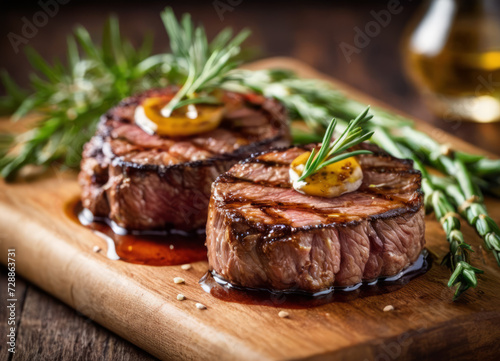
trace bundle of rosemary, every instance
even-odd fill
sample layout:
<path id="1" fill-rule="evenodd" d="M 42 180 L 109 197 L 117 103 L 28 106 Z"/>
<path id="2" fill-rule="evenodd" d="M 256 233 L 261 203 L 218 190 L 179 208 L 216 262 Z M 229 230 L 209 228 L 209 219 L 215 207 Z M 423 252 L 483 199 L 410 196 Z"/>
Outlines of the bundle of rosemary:
<path id="1" fill-rule="evenodd" d="M 101 46 L 97 46 L 84 28 L 78 26 L 73 35 L 68 37 L 66 66 L 58 59 L 51 65 L 34 50 L 28 47 L 26 54 L 31 64 L 37 72 L 30 75 L 31 89 L 27 91 L 20 89 L 4 70 L 1 75 L 3 83 L 7 91 L 7 96 L 0 98 L 0 113 L 13 112 L 12 119 L 16 121 L 31 112 L 37 113 L 39 119 L 34 128 L 20 135 L 3 135 L 0 139 L 0 176 L 11 180 L 25 165 L 34 165 L 46 167 L 56 161 L 67 167 L 74 168 L 79 166 L 83 146 L 93 134 L 99 117 L 121 99 L 133 93 L 153 87 L 166 84 L 165 77 L 170 74 L 175 81 L 175 73 L 168 66 L 168 56 L 163 54 L 151 56 L 152 38 L 146 38 L 140 48 L 136 49 L 126 40 L 120 36 L 117 18 L 110 18 L 104 26 Z"/>
<path id="2" fill-rule="evenodd" d="M 0 99 L 0 111 L 6 113 L 13 112 L 13 120 L 18 119 L 31 112 L 39 113 L 39 120 L 32 130 L 18 135 L 4 134 L 0 135 L 0 175 L 8 180 L 13 179 L 25 165 L 49 166 L 55 162 L 63 167 L 78 168 L 83 145 L 93 134 L 100 115 L 123 98 L 152 87 L 173 84 L 183 85 L 173 102 L 168 103 L 168 110 L 190 103 L 212 101 L 210 90 L 218 88 L 243 91 L 251 90 L 279 100 L 286 106 L 294 120 L 304 120 L 312 132 L 294 132 L 294 140 L 298 143 L 320 141 L 330 119 L 337 118 L 336 129 L 342 133 L 348 126 L 347 120 L 353 119 L 365 109 L 365 105 L 348 97 L 324 81 L 300 78 L 287 70 L 265 70 L 261 71 L 235 70 L 239 46 L 249 33 L 244 31 L 231 40 L 231 30 L 225 28 L 210 44 L 202 27 L 194 27 L 188 14 L 179 23 L 169 8 L 162 15 L 170 40 L 171 53 L 151 55 L 151 39 L 146 39 L 142 47 L 137 49 L 120 36 L 117 19 L 111 18 L 104 27 L 101 47 L 95 44 L 86 30 L 80 27 L 68 39 L 68 50 L 66 66 L 59 60 L 50 65 L 33 50 L 28 50 L 27 55 L 38 74 L 32 74 L 30 91 L 19 89 L 5 71 L 0 76 L 8 94 Z M 494 160 L 445 148 L 425 134 L 414 129 L 412 121 L 379 109 L 374 109 L 369 131 L 375 131 L 371 140 L 396 157 L 413 159 L 416 167 L 422 171 L 426 208 L 434 213 L 442 225 L 450 245 L 450 252 L 444 261 L 452 270 L 449 286 L 456 286 L 455 298 L 468 289 L 477 285 L 476 274 L 483 272 L 470 264 L 471 246 L 465 242 L 460 229 L 460 217 L 475 228 L 500 265 L 500 228 L 489 216 L 483 202 L 482 190 L 500 195 L 500 160 Z M 430 175 L 424 167 L 432 167 L 442 172 L 443 176 Z"/>

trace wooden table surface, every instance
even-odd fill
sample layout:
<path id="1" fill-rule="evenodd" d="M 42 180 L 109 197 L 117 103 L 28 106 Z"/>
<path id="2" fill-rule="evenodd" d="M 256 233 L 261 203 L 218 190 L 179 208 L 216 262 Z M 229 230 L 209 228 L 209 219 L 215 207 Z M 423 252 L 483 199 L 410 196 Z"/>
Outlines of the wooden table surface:
<path id="1" fill-rule="evenodd" d="M 191 11 L 195 20 L 203 21 L 209 33 L 214 33 L 223 26 L 248 27 L 255 32 L 249 43 L 253 47 L 260 48 L 259 57 L 282 55 L 291 56 L 306 62 L 323 72 L 359 89 L 415 117 L 432 124 L 496 154 L 500 154 L 500 123 L 482 125 L 436 118 L 426 109 L 420 97 L 404 77 L 400 59 L 399 42 L 404 26 L 415 11 L 415 3 L 401 1 L 404 10 L 392 18 L 388 26 L 381 31 L 360 54 L 354 54 L 351 63 L 347 62 L 338 46 L 342 42 L 353 43 L 354 27 L 362 27 L 372 19 L 370 12 L 384 9 L 388 2 L 337 2 L 333 4 L 311 1 L 301 5 L 279 2 L 257 2 L 243 1 L 231 11 L 224 12 L 222 21 L 212 6 L 212 1 L 200 1 L 188 6 L 179 2 L 171 2 L 176 12 Z M 141 350 L 78 313 L 31 284 L 17 276 L 16 291 L 18 298 L 17 324 L 18 328 L 17 341 L 29 354 L 11 354 L 7 352 L 5 342 L 0 342 L 0 360 L 30 360 L 34 359 L 61 360 L 97 360 L 106 359 L 129 360 L 150 360 L 154 358 Z M 120 5 L 101 5 L 102 11 L 94 12 L 96 4 L 76 1 L 60 8 L 58 14 L 30 40 L 30 44 L 39 50 L 43 55 L 62 54 L 66 33 L 78 22 L 97 34 L 104 18 L 110 12 L 118 13 L 122 24 L 127 24 L 124 33 L 135 39 L 149 28 L 157 34 L 157 49 L 162 49 L 163 30 L 157 14 L 168 2 L 154 3 L 141 7 L 127 3 Z M 4 36 L 0 42 L 1 63 L 0 68 L 5 68 L 22 82 L 25 78 L 27 65 L 21 54 L 15 54 Z M 0 15 L 0 33 L 18 32 L 22 25 L 21 18 L 36 12 L 37 8 L 20 7 L 10 9 Z M 2 267 L 0 280 L 1 298 L 7 300 L 7 270 Z M 7 335 L 7 312 L 0 312 L 0 335 Z"/>

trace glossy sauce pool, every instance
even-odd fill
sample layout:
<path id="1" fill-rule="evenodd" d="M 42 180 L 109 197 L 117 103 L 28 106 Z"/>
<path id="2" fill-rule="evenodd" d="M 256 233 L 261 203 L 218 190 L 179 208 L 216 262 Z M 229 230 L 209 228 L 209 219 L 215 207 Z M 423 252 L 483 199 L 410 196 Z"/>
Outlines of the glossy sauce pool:
<path id="1" fill-rule="evenodd" d="M 128 231 L 113 224 L 108 218 L 94 218 L 89 210 L 83 209 L 79 199 L 67 203 L 65 211 L 67 216 L 76 222 L 90 229 L 97 235 L 106 241 L 108 250 L 103 250 L 109 259 L 120 260 L 131 263 L 155 266 L 171 266 L 207 260 L 207 250 L 205 246 L 205 232 L 188 233 L 179 231 Z"/>
<path id="2" fill-rule="evenodd" d="M 205 246 L 205 234 L 201 232 L 195 233 L 189 233 L 174 231 L 129 232 L 113 224 L 108 218 L 94 218 L 88 210 L 84 210 L 78 198 L 66 204 L 65 214 L 75 222 L 84 226 L 106 241 L 108 250 L 102 250 L 110 260 L 120 260 L 131 263 L 155 266 L 171 266 L 207 260 L 207 250 Z M 334 302 L 345 302 L 360 298 L 392 292 L 398 290 L 413 279 L 427 272 L 432 264 L 432 258 L 425 249 L 413 264 L 396 276 L 378 279 L 371 282 L 364 282 L 348 287 L 334 287 L 315 294 L 297 291 L 275 291 L 263 289 L 254 289 L 235 286 L 215 274 L 208 272 L 201 278 L 199 282 L 203 290 L 215 297 L 224 301 L 255 305 L 260 305 L 285 308 L 311 308 Z"/>
<path id="3" fill-rule="evenodd" d="M 321 292 L 313 294 L 299 291 L 274 291 L 263 289 L 254 289 L 234 286 L 212 272 L 207 272 L 200 281 L 202 288 L 213 296 L 224 301 L 248 304 L 287 308 L 308 308 L 315 307 L 334 302 L 347 302 L 355 299 L 397 291 L 413 279 L 427 272 L 430 268 L 432 264 L 432 258 L 425 249 L 416 261 L 406 269 L 397 275 L 392 277 L 383 277 L 371 282 L 363 282 L 353 286 L 345 287 L 333 287 Z"/>

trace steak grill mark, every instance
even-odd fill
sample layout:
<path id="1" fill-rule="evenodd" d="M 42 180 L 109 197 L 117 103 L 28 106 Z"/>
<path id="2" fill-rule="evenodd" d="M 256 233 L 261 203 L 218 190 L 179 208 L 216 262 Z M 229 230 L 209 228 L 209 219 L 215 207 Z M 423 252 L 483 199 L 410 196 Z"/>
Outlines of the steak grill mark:
<path id="1" fill-rule="evenodd" d="M 136 230 L 167 229 L 193 230 L 205 226 L 211 185 L 217 176 L 227 170 L 234 164 L 256 152 L 262 151 L 270 147 L 288 145 L 290 141 L 287 116 L 282 105 L 275 101 L 252 94 L 223 93 L 223 101 L 229 109 L 219 128 L 213 131 L 184 138 L 170 138 L 147 134 L 134 123 L 134 111 L 144 98 L 152 96 L 174 96 L 176 89 L 172 88 L 151 90 L 123 101 L 103 116 L 95 136 L 85 146 L 79 179 L 82 189 L 82 204 L 96 216 L 109 218 L 123 228 Z"/>
<path id="2" fill-rule="evenodd" d="M 394 276 L 416 260 L 424 245 L 424 226 L 423 195 L 420 188 L 421 174 L 412 168 L 412 161 L 395 159 L 373 145 L 361 144 L 363 148 L 372 150 L 375 154 L 358 157 L 364 173 L 363 183 L 357 191 L 331 199 L 303 195 L 292 189 L 288 174 L 289 164 L 299 155 L 311 148 L 297 147 L 273 151 L 257 155 L 232 167 L 228 172 L 218 177 L 213 186 L 207 229 L 207 243 L 210 268 L 228 281 L 238 286 L 279 290 L 294 289 L 316 292 L 334 286 L 347 286 L 382 276 Z"/>

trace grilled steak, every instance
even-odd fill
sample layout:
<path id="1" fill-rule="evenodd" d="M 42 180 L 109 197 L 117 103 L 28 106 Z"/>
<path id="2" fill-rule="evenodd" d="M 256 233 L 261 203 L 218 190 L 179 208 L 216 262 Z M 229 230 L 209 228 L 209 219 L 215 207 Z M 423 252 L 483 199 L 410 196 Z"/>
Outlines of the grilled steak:
<path id="1" fill-rule="evenodd" d="M 234 285 L 255 288 L 316 292 L 335 286 L 348 286 L 380 277 L 396 275 L 417 259 L 424 246 L 424 220 L 423 197 L 420 187 L 421 173 L 413 169 L 411 161 L 393 158 L 379 148 L 368 144 L 361 144 L 362 148 L 372 150 L 375 154 L 358 156 L 363 172 L 363 182 L 359 190 L 333 198 L 313 197 L 296 192 L 291 186 L 289 178 L 289 166 L 292 160 L 308 149 L 299 147 L 273 151 L 252 157 L 234 166 L 215 181 L 212 190 L 207 228 L 207 241 L 209 265 L 211 270 Z"/>
<path id="2" fill-rule="evenodd" d="M 176 88 L 165 88 L 148 92 L 126 99 L 102 117 L 96 135 L 85 145 L 79 180 L 82 190 L 82 205 L 98 217 L 108 217 L 120 226 L 129 229 L 141 230 L 174 228 L 182 230 L 192 230 L 205 226 L 211 186 L 216 177 L 227 170 L 234 164 L 254 153 L 263 151 L 272 146 L 289 146 L 289 132 L 285 110 L 278 102 L 252 94 L 223 93 L 223 101 L 229 109 L 218 128 L 210 132 L 177 139 L 148 134 L 136 125 L 133 119 L 135 109 L 145 97 L 162 95 L 174 96 Z"/>

